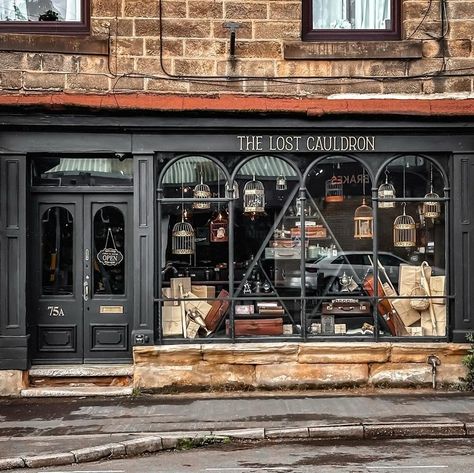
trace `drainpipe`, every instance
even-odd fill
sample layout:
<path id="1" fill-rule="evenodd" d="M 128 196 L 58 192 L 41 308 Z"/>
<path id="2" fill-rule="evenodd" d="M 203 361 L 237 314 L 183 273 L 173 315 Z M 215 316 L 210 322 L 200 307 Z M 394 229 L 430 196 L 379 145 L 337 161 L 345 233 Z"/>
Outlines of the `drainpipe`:
<path id="1" fill-rule="evenodd" d="M 441 365 L 441 361 L 440 360 L 437 356 L 432 354 L 427 357 L 427 364 L 431 365 L 432 369 L 432 386 L 435 391 L 436 388 L 436 381 L 437 367 Z"/>

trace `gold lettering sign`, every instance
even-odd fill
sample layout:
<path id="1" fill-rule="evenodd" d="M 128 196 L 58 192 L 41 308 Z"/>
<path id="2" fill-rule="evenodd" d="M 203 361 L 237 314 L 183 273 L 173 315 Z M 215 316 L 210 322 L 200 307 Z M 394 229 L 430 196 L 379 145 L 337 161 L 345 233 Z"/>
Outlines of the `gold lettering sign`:
<path id="1" fill-rule="evenodd" d="M 100 313 L 103 314 L 123 314 L 124 307 L 122 306 L 100 306 Z"/>

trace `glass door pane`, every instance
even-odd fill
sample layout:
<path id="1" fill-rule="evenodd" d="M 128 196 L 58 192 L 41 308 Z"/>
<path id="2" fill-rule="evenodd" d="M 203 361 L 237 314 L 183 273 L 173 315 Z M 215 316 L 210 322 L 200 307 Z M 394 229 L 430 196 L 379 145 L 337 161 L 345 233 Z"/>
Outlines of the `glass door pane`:
<path id="1" fill-rule="evenodd" d="M 114 206 L 107 206 L 102 208 L 95 212 L 93 230 L 93 267 L 94 293 L 106 295 L 109 294 L 125 294 L 125 244 L 124 217 L 122 212 Z"/>
<path id="2" fill-rule="evenodd" d="M 69 211 L 59 206 L 51 207 L 44 211 L 41 217 L 42 266 L 42 295 L 73 295 L 73 279 L 74 275 L 73 270 L 73 217 Z"/>

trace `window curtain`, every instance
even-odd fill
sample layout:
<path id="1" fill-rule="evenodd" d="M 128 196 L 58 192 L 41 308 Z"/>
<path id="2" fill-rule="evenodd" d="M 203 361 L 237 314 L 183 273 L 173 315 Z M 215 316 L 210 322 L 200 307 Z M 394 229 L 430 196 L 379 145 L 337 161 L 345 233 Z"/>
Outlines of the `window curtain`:
<path id="1" fill-rule="evenodd" d="M 313 0 L 313 29 L 386 29 L 390 27 L 390 0 Z"/>
<path id="2" fill-rule="evenodd" d="M 0 21 L 27 21 L 28 17 L 26 4 L 26 0 L 0 0 Z"/>
<path id="3" fill-rule="evenodd" d="M 385 29 L 390 28 L 390 0 L 357 0 L 355 3 L 354 28 L 359 29 Z"/>
<path id="4" fill-rule="evenodd" d="M 37 21 L 39 16 L 49 10 L 52 10 L 58 13 L 60 21 L 81 21 L 81 0 L 0 0 L 0 21 Z"/>

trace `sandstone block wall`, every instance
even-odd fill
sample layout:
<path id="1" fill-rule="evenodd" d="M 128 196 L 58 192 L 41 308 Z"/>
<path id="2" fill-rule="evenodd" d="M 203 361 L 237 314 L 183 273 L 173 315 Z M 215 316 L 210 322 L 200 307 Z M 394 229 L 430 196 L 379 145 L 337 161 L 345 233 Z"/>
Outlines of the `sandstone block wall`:
<path id="1" fill-rule="evenodd" d="M 21 390 L 24 386 L 23 375 L 23 371 L 13 370 L 7 370 L 1 371 L 0 369 L 0 397 L 5 396 L 19 396 Z"/>
<path id="2" fill-rule="evenodd" d="M 442 31 L 440 2 L 424 0 L 403 0 L 402 41 L 396 41 L 387 47 L 375 42 L 350 43 L 349 52 L 341 53 L 340 46 L 326 43 L 307 43 L 301 42 L 301 2 L 290 0 L 162 0 L 162 16 L 160 20 L 159 2 L 142 0 L 92 0 L 91 38 L 72 37 L 60 40 L 41 41 L 43 48 L 16 47 L 15 35 L 0 34 L 0 91 L 4 93 L 22 93 L 53 92 L 116 94 L 130 92 L 144 92 L 158 94 L 234 94 L 274 96 L 325 96 L 337 93 L 418 93 L 471 92 L 473 88 L 474 54 L 473 44 L 474 34 L 474 0 L 452 0 L 446 3 L 449 26 Z M 239 24 L 235 59 L 229 57 L 229 31 L 224 24 L 231 21 Z M 86 39 L 103 40 L 103 47 L 96 51 Z M 319 53 L 318 59 L 305 59 L 309 49 Z M 300 56 L 296 59 L 285 51 L 289 46 Z M 41 40 L 41 35 L 35 35 L 37 42 Z M 419 53 L 413 55 L 414 47 Z"/>
<path id="3" fill-rule="evenodd" d="M 230 388 L 276 389 L 305 387 L 328 388 L 366 386 L 391 387 L 409 387 L 430 386 L 432 381 L 431 368 L 426 362 L 429 355 L 436 355 L 441 361 L 437 375 L 438 385 L 448 386 L 459 383 L 459 377 L 466 373 L 461 361 L 467 352 L 468 345 L 443 343 L 439 344 L 419 343 L 414 344 L 370 343 L 285 343 L 261 343 L 234 345 L 225 343 L 208 345 L 184 345 L 141 347 L 134 347 L 134 360 L 135 366 L 134 385 L 144 390 L 159 391 L 195 391 Z"/>

